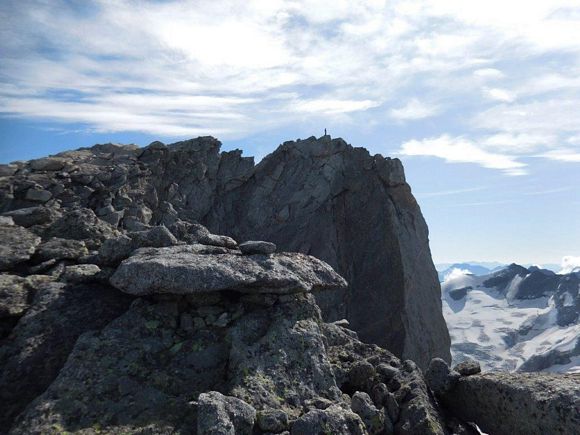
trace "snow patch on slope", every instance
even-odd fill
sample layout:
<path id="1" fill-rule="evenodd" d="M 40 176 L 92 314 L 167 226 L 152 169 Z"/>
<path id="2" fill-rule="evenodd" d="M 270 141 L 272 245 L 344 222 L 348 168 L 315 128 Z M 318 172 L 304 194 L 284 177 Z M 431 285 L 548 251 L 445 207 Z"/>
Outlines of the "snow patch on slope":
<path id="1" fill-rule="evenodd" d="M 495 287 L 488 288 L 483 284 L 490 276 L 475 276 L 458 269 L 450 272 L 447 278 L 442 284 L 443 313 L 447 322 L 452 342 L 452 356 L 455 363 L 469 357 L 479 360 L 484 370 L 517 370 L 533 357 L 574 350 L 580 336 L 580 325 L 574 324 L 562 327 L 557 324 L 557 312 L 553 296 L 538 297 L 533 299 L 515 299 L 524 277 L 516 274 L 502 290 Z M 580 371 L 580 362 L 578 357 L 572 357 L 568 364 L 551 364 L 545 371 L 569 372 Z M 574 303 L 572 295 L 566 295 L 566 304 Z"/>

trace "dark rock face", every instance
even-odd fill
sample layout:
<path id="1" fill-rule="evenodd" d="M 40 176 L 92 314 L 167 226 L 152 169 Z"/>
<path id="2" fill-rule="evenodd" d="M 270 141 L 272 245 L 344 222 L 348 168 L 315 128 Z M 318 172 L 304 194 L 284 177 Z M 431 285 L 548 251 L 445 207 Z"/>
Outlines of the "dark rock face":
<path id="1" fill-rule="evenodd" d="M 466 296 L 469 290 L 473 288 L 468 286 L 463 288 L 451 290 L 449 293 L 450 297 L 454 299 L 455 300 L 460 300 Z"/>
<path id="2" fill-rule="evenodd" d="M 44 276 L 37 284 L 34 297 L 27 312 L 18 322 L 0 348 L 0 415 L 0 428 L 9 428 L 12 421 L 30 402 L 47 388 L 58 375 L 79 336 L 87 331 L 100 328 L 104 326 L 127 309 L 130 301 L 128 297 L 106 287 L 91 285 L 68 285 L 52 282 Z"/>
<path id="3" fill-rule="evenodd" d="M 211 229 L 221 232 L 234 231 L 233 235 L 241 240 L 263 237 L 276 243 L 281 249 L 308 253 L 327 262 L 349 281 L 351 291 L 346 294 L 344 309 L 334 300 L 318 299 L 328 321 L 346 317 L 362 339 L 387 347 L 398 355 L 412 359 L 424 368 L 434 355 L 449 360 L 449 338 L 440 307 L 440 291 L 437 275 L 430 256 L 427 227 L 405 180 L 402 165 L 398 160 L 369 155 L 365 149 L 352 147 L 340 139 L 313 139 L 285 143 L 256 166 L 251 177 L 245 183 L 219 196 L 217 201 L 203 221 Z"/>
<path id="4" fill-rule="evenodd" d="M 492 274 L 490 278 L 483 282 L 483 285 L 488 288 L 495 287 L 500 290 L 504 290 L 508 284 L 512 281 L 515 276 L 525 277 L 528 273 L 528 270 L 522 266 L 521 266 L 514 263 L 499 271 Z"/>
<path id="5" fill-rule="evenodd" d="M 551 375 L 542 373 L 526 374 L 500 373 L 487 373 L 479 375 L 468 376 L 460 378 L 452 390 L 440 397 L 447 408 L 452 409 L 454 413 L 466 421 L 473 421 L 485 432 L 500 435 L 517 435 L 566 434 L 577 433 L 580 425 L 580 374 Z"/>
<path id="6" fill-rule="evenodd" d="M 400 354 L 413 356 L 421 365 L 432 355 L 448 356 L 448 338 L 441 316 L 436 275 L 429 256 L 426 228 L 396 160 L 383 159 L 328 138 L 287 143 L 257 166 L 237 152 L 219 154 L 219 142 L 209 137 L 166 146 L 157 142 L 144 149 L 106 144 L 0 168 L 0 227 L 3 236 L 0 248 L 0 433 L 110 433 L 195 434 L 280 433 L 443 434 L 463 425 L 444 417 L 417 365 L 373 344 L 364 344 L 347 325 L 354 324 L 367 338 L 390 344 Z M 329 264 L 309 254 L 321 255 L 355 281 L 349 285 Z"/>
<path id="7" fill-rule="evenodd" d="M 348 291 L 316 294 L 326 320 L 348 319 L 363 339 L 389 348 L 397 355 L 415 360 L 423 369 L 436 355 L 449 361 L 449 336 L 441 313 L 440 288 L 429 250 L 427 226 L 405 180 L 400 160 L 370 155 L 365 149 L 352 147 L 342 140 L 325 137 L 285 143 L 255 167 L 252 158 L 243 158 L 240 151 L 219 153 L 220 142 L 209 136 L 165 146 L 157 141 L 144 149 L 108 144 L 62 153 L 51 158 L 7 168 L 5 176 L 0 178 L 0 211 L 9 212 L 22 208 L 39 207 L 37 191 L 42 193 L 43 207 L 60 211 L 37 220 L 26 219 L 29 229 L 44 238 L 61 237 L 85 241 L 88 250 L 98 249 L 105 240 L 120 236 L 118 229 L 142 231 L 159 224 L 165 225 L 177 237 L 190 243 L 198 241 L 235 250 L 237 246 L 230 237 L 196 233 L 195 222 L 204 224 L 215 233 L 228 235 L 240 240 L 267 240 L 276 244 L 279 250 L 302 252 L 326 261 L 350 283 Z M 127 253 L 136 248 L 128 242 Z M 37 193 L 34 199 L 27 193 L 32 190 Z"/>

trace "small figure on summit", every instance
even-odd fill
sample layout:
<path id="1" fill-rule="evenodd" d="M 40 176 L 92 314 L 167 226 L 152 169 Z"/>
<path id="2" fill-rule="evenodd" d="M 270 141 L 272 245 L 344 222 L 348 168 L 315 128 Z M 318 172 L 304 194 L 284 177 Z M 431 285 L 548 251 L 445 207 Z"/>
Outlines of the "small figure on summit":
<path id="1" fill-rule="evenodd" d="M 327 130 L 325 127 L 324 132 L 324 136 L 328 135 L 327 134 Z"/>

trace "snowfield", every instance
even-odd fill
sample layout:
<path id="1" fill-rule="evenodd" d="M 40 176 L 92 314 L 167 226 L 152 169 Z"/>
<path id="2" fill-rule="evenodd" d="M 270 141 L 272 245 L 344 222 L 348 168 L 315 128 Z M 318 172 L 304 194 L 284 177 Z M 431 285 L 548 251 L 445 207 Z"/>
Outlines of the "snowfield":
<path id="1" fill-rule="evenodd" d="M 490 278 L 496 277 L 497 273 L 477 277 L 464 270 L 454 269 L 442 284 L 443 313 L 451 335 L 453 363 L 457 363 L 468 357 L 478 360 L 484 370 L 574 372 L 580 372 L 580 326 L 577 317 L 573 323 L 562 325 L 558 321 L 558 310 L 578 304 L 580 289 L 574 282 L 572 292 L 568 287 L 546 288 L 544 294 L 539 297 L 518 298 L 524 280 L 529 280 L 533 270 L 527 275 L 521 271 L 513 276 L 508 276 L 498 285 L 490 286 Z M 537 279 L 539 271 L 549 277 L 552 283 L 558 276 L 550 272 L 536 269 L 533 279 Z"/>

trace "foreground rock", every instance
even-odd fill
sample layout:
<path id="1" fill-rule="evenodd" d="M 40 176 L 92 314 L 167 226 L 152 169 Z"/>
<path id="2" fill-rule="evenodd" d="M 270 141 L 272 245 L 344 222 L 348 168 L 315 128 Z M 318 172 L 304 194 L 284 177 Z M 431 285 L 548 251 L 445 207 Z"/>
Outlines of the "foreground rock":
<path id="1" fill-rule="evenodd" d="M 301 434 L 322 433 L 329 428 L 336 434 L 375 433 L 376 420 L 359 417 L 355 410 L 366 416 L 360 407 L 351 408 L 349 396 L 373 391 L 377 385 L 385 384 L 387 400 L 374 402 L 369 408 L 386 427 L 395 428 L 395 433 L 418 434 L 443 434 L 446 430 L 445 422 L 430 397 L 420 372 L 413 364 L 403 364 L 389 352 L 360 342 L 354 333 L 338 326 L 322 323 L 312 294 L 278 295 L 272 299 L 256 298 L 252 294 L 233 299 L 231 294 L 223 294 L 210 305 L 200 305 L 191 298 L 150 302 L 140 299 L 124 314 L 99 332 L 88 332 L 80 337 L 57 378 L 20 416 L 11 433 L 54 433 L 55 426 L 62 432 L 92 431 L 97 426 L 102 433 L 195 433 L 196 426 L 200 433 L 247 433 L 253 415 L 259 416 L 277 414 L 279 422 L 269 422 L 272 427 L 288 427 L 291 433 Z M 355 375 L 360 365 L 369 365 L 373 376 L 362 379 Z M 216 391 L 233 399 L 212 399 L 202 393 Z M 252 430 L 261 433 L 260 424 L 265 425 L 264 417 L 256 418 Z M 225 432 L 213 432 L 207 425 L 211 422 L 213 427 L 225 427 Z"/>
<path id="2" fill-rule="evenodd" d="M 141 248 L 121 264 L 110 281 L 124 292 L 149 296 L 134 301 L 128 310 L 104 326 L 93 325 L 92 330 L 81 334 L 54 381 L 37 380 L 46 390 L 17 394 L 23 402 L 33 394 L 39 394 L 18 417 L 11 430 L 11 434 L 74 432 L 109 433 L 254 434 L 287 431 L 293 434 L 329 433 L 356 434 L 402 433 L 407 434 L 445 434 L 447 426 L 416 365 L 409 360 L 403 363 L 386 350 L 360 342 L 354 332 L 336 324 L 325 324 L 312 292 L 321 289 L 329 291 L 343 289 L 347 283 L 324 262 L 303 254 L 244 255 L 224 247 L 196 244 L 157 248 Z M 7 420 L 22 410 L 22 402 L 10 409 Z M 21 347 L 17 339 L 10 361 L 16 358 Z M 45 375 L 54 376 L 60 357 Z M 68 334 L 71 339 L 84 330 L 75 329 Z M 21 331 L 20 322 L 13 335 Z M 16 394 L 8 388 L 5 394 Z"/>
<path id="3" fill-rule="evenodd" d="M 283 253 L 270 256 L 241 256 L 235 253 L 203 254 L 209 249 L 203 245 L 197 244 L 156 249 L 146 248 L 139 250 L 132 256 L 121 264 L 111 279 L 112 285 L 130 294 L 137 295 L 145 295 L 158 293 L 189 294 L 230 290 L 246 293 L 273 293 L 280 294 L 342 288 L 346 287 L 346 281 L 323 262 L 313 257 L 295 253 Z"/>
<path id="4" fill-rule="evenodd" d="M 484 432 L 496 435 L 523 435 L 566 434 L 577 433 L 580 426 L 580 374 L 571 374 L 557 375 L 541 373 L 519 374 L 518 373 L 487 373 L 461 377 L 454 383 L 454 387 L 440 392 L 438 396 L 446 408 L 465 421 L 475 422 Z"/>

